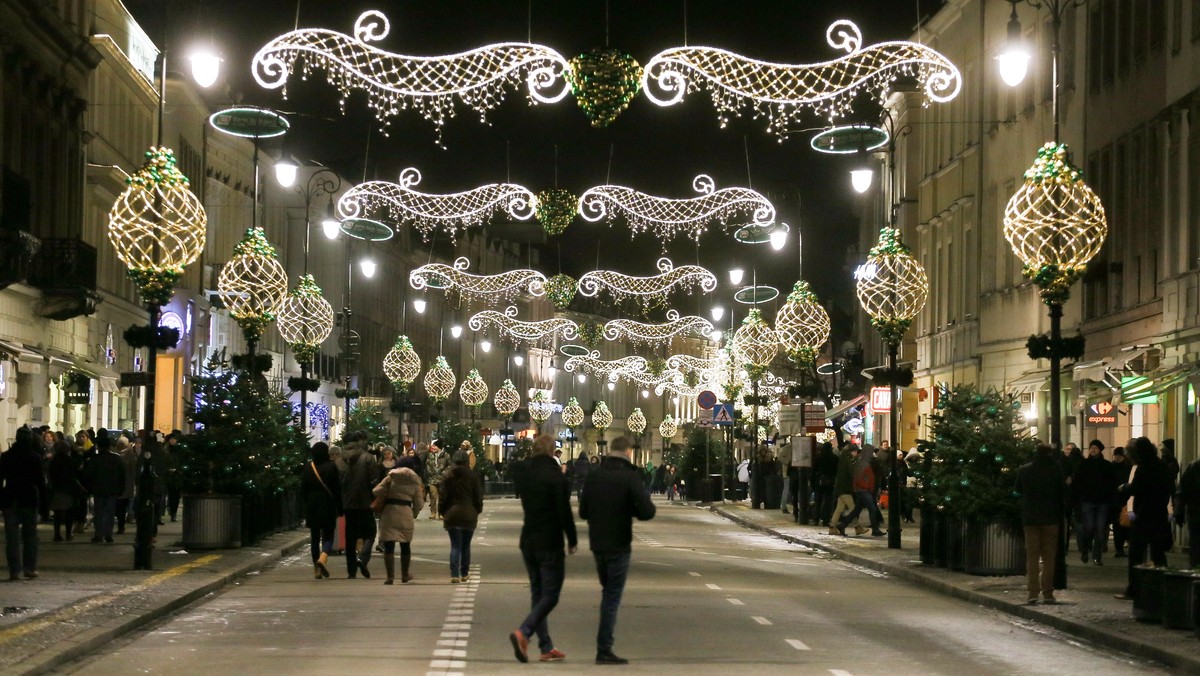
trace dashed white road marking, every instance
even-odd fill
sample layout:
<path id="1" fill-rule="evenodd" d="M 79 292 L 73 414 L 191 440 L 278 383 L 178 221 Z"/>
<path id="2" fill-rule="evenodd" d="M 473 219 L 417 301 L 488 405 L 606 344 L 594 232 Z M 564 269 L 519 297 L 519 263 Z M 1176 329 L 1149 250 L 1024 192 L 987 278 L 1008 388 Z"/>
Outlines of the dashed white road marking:
<path id="1" fill-rule="evenodd" d="M 854 676 L 849 672 L 844 670 L 836 669 L 829 669 L 831 676 Z"/>
<path id="2" fill-rule="evenodd" d="M 727 601 L 734 605 L 741 606 L 745 605 L 744 602 L 740 601 L 739 599 L 733 598 L 727 598 Z"/>
<path id="3" fill-rule="evenodd" d="M 449 604 L 440 636 L 433 651 L 427 676 L 461 676 L 466 666 L 467 646 L 473 619 L 475 594 L 478 588 L 479 567 L 476 563 L 470 567 L 471 582 L 460 586 L 455 590 Z"/>
<path id="4" fill-rule="evenodd" d="M 765 617 L 759 616 L 752 616 L 751 620 L 752 619 L 761 625 L 772 625 L 773 623 Z"/>
<path id="5" fill-rule="evenodd" d="M 701 574 L 698 572 L 689 572 L 689 575 L 695 577 L 701 577 Z"/>
<path id="6" fill-rule="evenodd" d="M 810 649 L 806 644 L 799 640 L 795 639 L 784 639 L 788 644 L 795 649 L 801 651 L 806 651 Z"/>
<path id="7" fill-rule="evenodd" d="M 718 585 L 711 583 L 707 583 L 706 587 L 712 590 L 719 590 L 721 589 Z"/>

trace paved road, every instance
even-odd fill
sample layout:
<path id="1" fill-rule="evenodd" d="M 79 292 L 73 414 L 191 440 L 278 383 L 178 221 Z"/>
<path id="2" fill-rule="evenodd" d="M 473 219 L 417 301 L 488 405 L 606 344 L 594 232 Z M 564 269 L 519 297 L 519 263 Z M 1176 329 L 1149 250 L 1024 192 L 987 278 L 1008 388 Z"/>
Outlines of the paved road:
<path id="1" fill-rule="evenodd" d="M 617 669 L 641 673 L 733 674 L 1039 674 L 1167 673 L 1154 665 L 1087 645 L 1015 619 L 930 592 L 739 527 L 705 510 L 661 503 L 657 520 L 637 525 L 634 562 L 620 617 L 615 652 L 632 660 L 630 667 L 599 667 L 592 664 L 599 592 L 587 550 L 569 559 L 564 597 L 551 619 L 551 633 L 568 660 L 559 665 L 519 664 L 513 659 L 507 636 L 527 611 L 527 581 L 516 550 L 521 508 L 514 500 L 489 501 L 474 544 L 475 583 L 450 586 L 446 564 L 448 541 L 438 522 L 420 519 L 414 550 L 414 583 L 382 586 L 382 561 L 373 563 L 374 580 L 346 580 L 340 559 L 331 580 L 313 581 L 306 553 L 295 557 L 67 669 L 64 673 L 109 674 L 150 673 L 192 674 L 211 673 L 329 674 L 514 673 L 540 669 L 557 673 Z"/>

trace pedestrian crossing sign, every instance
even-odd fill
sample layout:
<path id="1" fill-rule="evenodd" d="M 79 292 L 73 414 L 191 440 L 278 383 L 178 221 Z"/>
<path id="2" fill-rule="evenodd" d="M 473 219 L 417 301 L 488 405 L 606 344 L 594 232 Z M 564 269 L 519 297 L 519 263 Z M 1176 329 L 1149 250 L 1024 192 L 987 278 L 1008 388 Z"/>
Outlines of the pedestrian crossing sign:
<path id="1" fill-rule="evenodd" d="M 729 426 L 734 424 L 734 417 L 733 404 L 729 403 L 724 403 L 713 406 L 712 413 L 712 421 L 714 425 L 725 426 Z"/>

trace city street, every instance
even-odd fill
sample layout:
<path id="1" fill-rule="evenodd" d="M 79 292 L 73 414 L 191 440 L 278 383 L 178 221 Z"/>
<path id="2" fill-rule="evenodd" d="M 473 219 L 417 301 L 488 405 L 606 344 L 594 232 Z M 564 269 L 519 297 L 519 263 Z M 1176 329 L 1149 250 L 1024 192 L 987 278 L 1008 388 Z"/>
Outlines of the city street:
<path id="1" fill-rule="evenodd" d="M 657 519 L 636 525 L 633 564 L 617 630 L 616 652 L 632 661 L 627 672 L 684 671 L 691 673 L 973 674 L 1044 673 L 1069 674 L 1165 673 L 1153 665 L 1103 650 L 1009 616 L 974 606 L 737 526 L 707 510 L 660 502 Z M 528 608 L 527 584 L 516 548 L 521 512 L 516 500 L 488 501 L 473 545 L 476 576 L 468 585 L 449 585 L 446 563 L 448 541 L 439 523 L 420 518 L 414 549 L 414 583 L 384 587 L 382 560 L 372 558 L 372 580 L 346 580 L 344 559 L 331 560 L 331 580 L 313 580 L 306 550 L 141 632 L 131 634 L 106 650 L 61 670 L 65 673 L 322 673 L 512 673 L 539 668 L 565 672 L 601 669 L 592 663 L 599 593 L 582 523 L 580 553 L 570 558 L 562 601 L 551 617 L 551 633 L 568 660 L 553 666 L 536 665 L 536 641 L 531 644 L 532 665 L 515 662 L 507 637 Z"/>

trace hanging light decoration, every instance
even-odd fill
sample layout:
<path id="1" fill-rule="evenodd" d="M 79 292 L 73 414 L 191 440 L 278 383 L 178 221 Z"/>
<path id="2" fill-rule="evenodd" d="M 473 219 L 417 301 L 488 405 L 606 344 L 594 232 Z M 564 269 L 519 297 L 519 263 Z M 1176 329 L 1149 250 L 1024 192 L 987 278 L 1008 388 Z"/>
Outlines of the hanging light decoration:
<path id="1" fill-rule="evenodd" d="M 477 368 L 472 368 L 467 376 L 460 385 L 459 391 L 459 395 L 464 404 L 470 407 L 479 407 L 487 400 L 489 392 L 486 382 L 482 378 Z"/>
<path id="2" fill-rule="evenodd" d="M 302 275 L 295 289 L 284 298 L 280 307 L 277 325 L 281 336 L 291 347 L 297 361 L 302 364 L 309 364 L 319 351 L 321 345 L 331 333 L 334 323 L 334 312 L 332 306 L 322 295 L 322 291 L 315 281 L 312 275 Z"/>
<path id="3" fill-rule="evenodd" d="M 516 343 L 523 341 L 532 344 L 548 344 L 557 334 L 567 341 L 577 338 L 577 324 L 573 321 L 562 317 L 530 322 L 516 320 L 517 310 L 516 306 L 509 306 L 503 313 L 491 310 L 485 310 L 471 317 L 468 324 L 472 331 L 480 331 L 495 326 L 502 336 Z"/>
<path id="4" fill-rule="evenodd" d="M 635 407 L 632 412 L 628 417 L 626 423 L 628 430 L 633 433 L 636 437 L 640 437 L 643 433 L 647 425 L 647 421 L 640 407 Z"/>
<path id="5" fill-rule="evenodd" d="M 724 188 L 718 191 L 712 178 L 702 174 L 693 179 L 693 188 L 701 197 L 678 199 L 658 197 L 619 185 L 605 185 L 593 187 L 581 195 L 578 208 L 580 215 L 589 222 L 611 221 L 621 215 L 626 218 L 633 235 L 649 231 L 664 244 L 680 234 L 685 234 L 697 241 L 711 223 L 724 224 L 736 215 L 750 215 L 754 225 L 769 229 L 775 218 L 775 209 L 766 197 L 749 188 Z"/>
<path id="6" fill-rule="evenodd" d="M 168 148 L 152 147 L 145 154 L 145 164 L 126 180 L 127 186 L 109 211 L 107 234 L 118 258 L 137 287 L 145 305 L 160 306 L 169 302 L 175 284 L 182 275 L 185 267 L 195 261 L 204 250 L 207 221 L 205 209 L 196 196 L 190 191 L 188 179 L 177 169 L 173 152 Z"/>
<path id="7" fill-rule="evenodd" d="M 572 372 L 579 371 L 593 375 L 599 378 L 606 378 L 611 382 L 615 382 L 624 372 L 644 371 L 647 367 L 647 361 L 644 357 L 633 355 L 614 360 L 602 360 L 599 351 L 593 350 L 589 354 L 573 356 L 565 361 L 563 367 L 565 371 Z"/>
<path id="8" fill-rule="evenodd" d="M 662 302 L 668 294 L 677 289 L 689 290 L 698 286 L 703 293 L 711 293 L 717 286 L 717 276 L 699 265 L 686 265 L 676 268 L 670 259 L 663 257 L 656 263 L 660 274 L 647 277 L 639 277 L 608 270 L 599 270 L 586 273 L 579 279 L 578 288 L 581 295 L 595 298 L 602 290 L 608 293 L 618 302 L 629 299 L 637 300 L 644 308 L 654 303 Z"/>
<path id="9" fill-rule="evenodd" d="M 246 230 L 245 236 L 234 248 L 234 255 L 221 269 L 218 281 L 218 289 L 226 306 L 239 325 L 247 342 L 255 343 L 260 339 L 267 324 L 274 319 L 276 311 L 287 292 L 287 276 L 283 266 L 277 261 L 275 249 L 267 240 L 263 228 L 251 228 Z"/>
<path id="10" fill-rule="evenodd" d="M 286 88 L 287 79 L 297 67 L 304 78 L 317 71 L 325 71 L 327 81 L 340 91 L 342 108 L 353 90 L 365 91 L 369 105 L 385 128 L 391 117 L 411 108 L 435 125 L 438 141 L 447 118 L 454 116 L 456 100 L 485 117 L 487 111 L 502 103 L 508 90 L 524 82 L 531 102 L 553 103 L 561 100 L 570 92 L 565 76 L 570 67 L 564 57 L 550 47 L 529 43 L 498 43 L 455 54 L 440 56 L 409 56 L 388 52 L 369 44 L 386 38 L 391 26 L 385 14 L 372 9 L 357 17 L 353 36 L 326 29 L 297 29 L 273 39 L 257 52 L 252 62 L 252 73 L 259 85 L 267 89 Z"/>
<path id="11" fill-rule="evenodd" d="M 670 414 L 668 414 L 659 425 L 659 434 L 665 441 L 673 438 L 677 431 L 677 424 Z"/>
<path id="12" fill-rule="evenodd" d="M 424 380 L 424 385 L 430 397 L 438 407 L 445 402 L 453 390 L 456 383 L 456 378 L 444 356 L 438 355 L 432 367 L 427 370 Z"/>
<path id="13" fill-rule="evenodd" d="M 581 425 L 584 420 L 584 412 L 575 396 L 571 397 L 561 413 L 562 423 L 572 430 Z"/>
<path id="14" fill-rule="evenodd" d="M 537 220 L 542 226 L 547 235 L 552 236 L 561 235 L 572 223 L 578 211 L 576 196 L 567 189 L 554 188 L 539 192 L 536 196 L 535 206 L 535 215 Z"/>
<path id="15" fill-rule="evenodd" d="M 539 428 L 551 417 L 554 411 L 553 402 L 544 390 L 537 390 L 534 394 L 529 403 L 529 412 L 531 418 Z"/>
<path id="16" fill-rule="evenodd" d="M 881 229 L 878 243 L 870 250 L 868 260 L 856 273 L 856 293 L 861 306 L 871 318 L 871 322 L 886 344 L 899 344 L 912 321 L 925 305 L 929 290 L 928 278 L 924 269 L 900 240 L 899 230 L 885 227 Z"/>
<path id="17" fill-rule="evenodd" d="M 596 406 L 592 414 L 592 425 L 596 428 L 600 430 L 602 435 L 611 425 L 613 421 L 613 416 L 606 403 L 602 400 L 596 403 Z"/>
<path id="18" fill-rule="evenodd" d="M 409 283 L 416 291 L 428 288 L 443 289 L 446 293 L 457 292 L 469 302 L 479 300 L 492 304 L 501 300 L 510 301 L 522 293 L 541 295 L 547 279 L 542 273 L 529 269 L 516 269 L 492 275 L 475 275 L 467 272 L 471 261 L 465 257 L 459 257 L 453 264 L 431 263 L 414 268 L 409 275 Z"/>
<path id="19" fill-rule="evenodd" d="M 907 41 L 889 41 L 864 47 L 861 32 L 855 24 L 845 19 L 830 24 L 826 34 L 827 43 L 835 50 L 847 52 L 845 56 L 815 64 L 782 64 L 751 59 L 722 49 L 699 46 L 676 47 L 662 51 L 648 61 L 643 76 L 643 88 L 647 97 L 662 107 L 678 104 L 690 91 L 705 90 L 711 95 L 721 127 L 725 127 L 731 116 L 742 116 L 744 108 L 752 108 L 754 117 L 767 119 L 767 131 L 783 138 L 809 110 L 832 119 L 850 111 L 855 97 L 867 91 L 881 102 L 886 99 L 894 80 L 901 75 L 915 78 L 931 102 L 947 102 L 956 97 L 962 86 L 962 78 L 958 69 L 947 57 L 925 45 Z"/>
<path id="20" fill-rule="evenodd" d="M 510 418 L 520 407 L 521 402 L 519 393 L 514 386 L 511 379 L 505 379 L 501 387 L 496 390 L 493 401 L 496 409 L 500 416 L 506 419 Z"/>
<path id="21" fill-rule="evenodd" d="M 713 331 L 713 325 L 706 319 L 699 316 L 680 316 L 677 310 L 671 308 L 667 313 L 667 322 L 659 324 L 651 324 L 629 319 L 614 319 L 606 323 L 604 329 L 604 337 L 611 341 L 627 340 L 636 344 L 658 345 L 669 342 L 672 338 L 691 334 L 705 336 Z"/>
<path id="22" fill-rule="evenodd" d="M 1047 143 L 1039 150 L 1034 165 L 1024 173 L 1025 182 L 1006 204 L 1004 220 L 1004 234 L 1013 251 L 1023 261 L 1023 274 L 1037 284 L 1044 302 L 1061 304 L 1068 298 L 1070 285 L 1082 275 L 1088 262 L 1098 253 L 1106 238 L 1108 230 L 1105 211 L 1099 197 L 1086 185 L 1079 169 L 1071 164 L 1066 144 Z"/>
<path id="23" fill-rule="evenodd" d="M 630 54 L 614 49 L 596 49 L 572 58 L 569 63 L 570 67 L 565 76 L 580 108 L 591 121 L 592 126 L 599 128 L 607 127 L 626 109 L 641 87 L 642 67 Z"/>
<path id="24" fill-rule="evenodd" d="M 828 339 L 831 329 L 829 316 L 805 280 L 796 282 L 784 305 L 780 309 L 776 315 L 775 332 L 779 342 L 786 351 L 790 359 L 799 364 L 813 364 L 821 348 Z"/>
<path id="25" fill-rule="evenodd" d="M 404 335 L 400 335 L 394 345 L 385 356 L 383 363 L 384 372 L 386 376 L 398 390 L 405 391 L 416 379 L 420 372 L 421 366 L 419 357 L 413 348 L 411 341 Z"/>
<path id="26" fill-rule="evenodd" d="M 536 198 L 531 191 L 522 186 L 508 183 L 484 185 L 467 191 L 447 194 L 434 194 L 419 192 L 413 189 L 422 179 L 419 170 L 409 167 L 401 172 L 398 183 L 383 181 L 369 181 L 353 186 L 338 199 L 337 210 L 341 219 L 373 218 L 399 225 L 410 224 L 418 230 L 426 242 L 435 229 L 440 229 L 454 243 L 458 230 L 485 224 L 499 211 L 504 211 L 511 219 L 523 221 L 530 219 L 535 213 Z"/>
<path id="27" fill-rule="evenodd" d="M 576 279 L 561 273 L 548 278 L 543 285 L 536 287 L 531 285 L 531 292 L 536 296 L 545 295 L 558 310 L 566 310 L 576 295 Z"/>
<path id="28" fill-rule="evenodd" d="M 777 354 L 779 345 L 775 332 L 767 325 L 758 308 L 752 308 L 735 334 L 734 343 L 735 354 L 739 363 L 751 373 L 751 380 L 757 380 Z"/>

